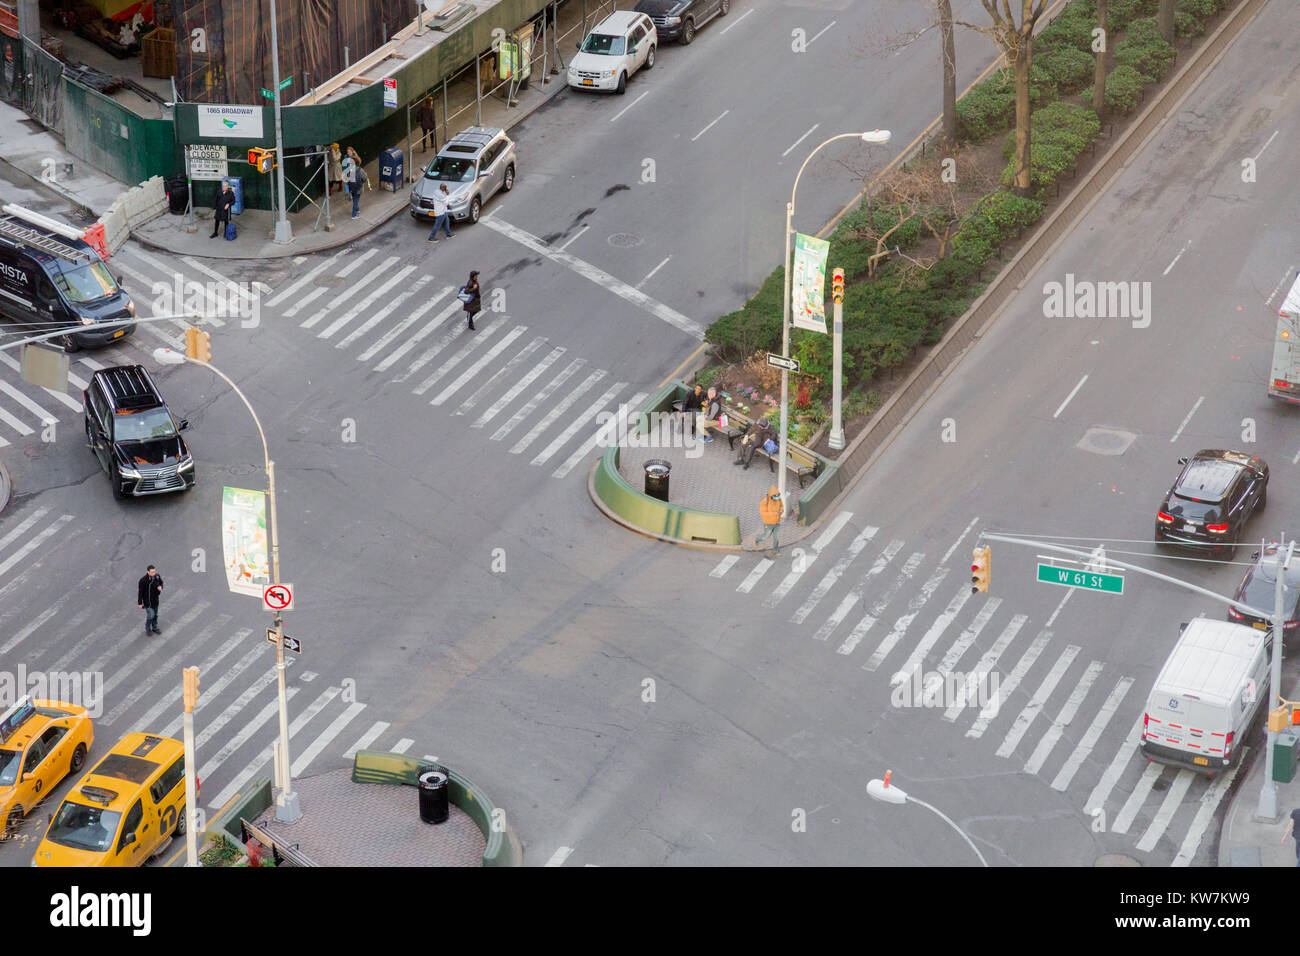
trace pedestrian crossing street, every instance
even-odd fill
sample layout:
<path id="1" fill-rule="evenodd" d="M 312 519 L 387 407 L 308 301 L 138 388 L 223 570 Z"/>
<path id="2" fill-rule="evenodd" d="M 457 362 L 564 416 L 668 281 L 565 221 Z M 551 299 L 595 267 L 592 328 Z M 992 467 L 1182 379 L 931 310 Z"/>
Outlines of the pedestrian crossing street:
<path id="1" fill-rule="evenodd" d="M 501 313 L 483 310 L 474 332 L 467 331 L 457 285 L 442 285 L 413 265 L 400 265 L 402 256 L 382 257 L 378 248 L 328 257 L 270 297 L 265 304 L 319 339 L 356 355 L 356 360 L 409 389 L 410 393 L 483 431 L 489 441 L 507 443 L 510 454 L 529 455 L 530 466 L 551 468 L 552 477 L 562 478 L 593 457 L 593 449 L 613 436 L 616 421 L 627 421 L 648 395 L 628 382 L 610 382 L 610 374 Z M 326 295 L 326 288 L 311 286 L 321 274 L 348 280 L 336 293 Z M 596 427 L 600 413 L 609 413 L 608 424 Z"/>
<path id="2" fill-rule="evenodd" d="M 111 268 L 126 279 L 141 318 L 185 311 L 196 293 L 202 306 L 223 306 L 228 318 L 205 318 L 205 324 L 238 328 L 242 312 L 256 299 L 260 322 L 288 320 L 318 341 L 328 342 L 435 408 L 440 408 L 535 467 L 549 468 L 552 477 L 564 478 L 595 455 L 637 411 L 649 393 L 613 376 L 502 313 L 482 311 L 474 333 L 466 329 L 457 285 L 441 284 L 395 256 L 381 257 L 379 249 L 337 252 L 268 294 L 241 286 L 193 257 L 181 257 L 173 264 L 131 242 L 112 257 Z M 72 354 L 67 393 L 31 386 L 21 381 L 19 355 L 0 350 L 0 449 L 52 425 L 80 427 L 81 396 L 91 372 L 110 365 L 127 363 L 154 364 L 150 354 L 158 345 L 184 351 L 185 318 L 138 323 L 136 334 L 104 351 Z M 322 276 L 345 281 L 336 289 L 315 283 Z"/>
<path id="3" fill-rule="evenodd" d="M 980 519 L 973 520 L 938 560 L 871 525 L 854 531 L 851 511 L 837 513 L 816 537 L 784 548 L 782 561 L 747 553 L 726 555 L 708 575 L 742 595 L 762 596 L 763 607 L 783 616 L 803 637 L 834 651 L 843 664 L 887 677 L 890 706 L 921 707 L 924 719 L 943 719 L 997 766 L 1020 770 L 1073 797 L 1096 831 L 1121 835 L 1154 863 L 1186 867 L 1195 859 L 1238 769 L 1211 778 L 1146 761 L 1137 750 L 1148 685 L 1091 656 L 1052 631 L 1056 611 L 1041 626 L 996 595 L 972 594 L 964 561 L 949 562 Z M 989 678 L 983 699 L 976 688 L 980 675 L 997 675 L 995 687 Z"/>
<path id="4" fill-rule="evenodd" d="M 146 731 L 179 738 L 182 731 L 181 669 L 196 664 L 201 673 L 201 693 L 194 715 L 203 807 L 210 817 L 256 778 L 271 774 L 271 741 L 278 736 L 275 652 L 264 633 L 240 624 L 185 585 L 168 582 L 159 618 L 162 635 L 149 637 L 143 634 L 143 614 L 134 607 L 134 583 L 110 580 L 105 572 L 96 572 L 47 601 L 18 603 L 19 596 L 44 593 L 42 559 L 60 542 L 90 531 L 72 516 L 39 506 L 22 515 L 7 515 L 0 542 L 0 668 L 13 676 L 22 665 L 30 683 L 31 675 L 70 674 L 99 675 L 101 712 L 94 720 L 93 763 L 124 733 Z M 291 684 L 288 688 L 292 772 L 295 777 L 347 765 L 357 750 L 376 747 L 405 753 L 415 742 L 388 732 L 391 726 L 339 685 L 327 684 L 288 654 Z M 25 828 L 30 852 L 31 832 L 45 816 L 34 813 Z M 87 600 L 87 594 L 121 596 L 121 601 Z M 94 679 L 83 679 L 82 690 L 96 687 Z"/>

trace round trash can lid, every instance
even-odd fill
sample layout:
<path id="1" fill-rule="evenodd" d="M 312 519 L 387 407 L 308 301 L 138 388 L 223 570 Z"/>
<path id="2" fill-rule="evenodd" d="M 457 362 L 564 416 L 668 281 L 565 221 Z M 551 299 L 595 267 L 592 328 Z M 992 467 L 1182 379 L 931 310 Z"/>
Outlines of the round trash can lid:
<path id="1" fill-rule="evenodd" d="M 446 782 L 447 777 L 444 773 L 434 770 L 430 770 L 420 775 L 418 779 L 421 784 L 434 785 Z"/>
<path id="2" fill-rule="evenodd" d="M 671 464 L 667 461 L 659 459 L 645 461 L 643 467 L 647 473 L 656 476 L 662 476 L 668 474 L 671 469 Z"/>

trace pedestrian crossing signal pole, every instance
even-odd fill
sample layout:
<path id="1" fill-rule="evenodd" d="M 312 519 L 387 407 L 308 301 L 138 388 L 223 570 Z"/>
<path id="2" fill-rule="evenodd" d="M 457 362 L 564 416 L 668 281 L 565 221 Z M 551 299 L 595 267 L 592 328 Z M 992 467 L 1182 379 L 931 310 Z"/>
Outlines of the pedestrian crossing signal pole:
<path id="1" fill-rule="evenodd" d="M 1281 662 L 1282 639 L 1285 627 L 1284 592 L 1288 570 L 1296 547 L 1295 540 L 1288 543 L 1280 541 L 1274 551 L 1275 565 L 1275 607 L 1271 621 L 1272 647 L 1269 700 L 1281 700 L 1282 672 Z M 1270 716 L 1266 733 L 1265 773 L 1260 792 L 1256 814 L 1257 820 L 1275 822 L 1280 816 L 1277 783 L 1274 778 L 1274 755 L 1277 733 L 1273 728 L 1274 722 Z"/>
<path id="2" fill-rule="evenodd" d="M 845 446 L 845 437 L 842 422 L 842 338 L 843 331 L 842 308 L 844 296 L 844 268 L 834 268 L 832 275 L 833 313 L 833 384 L 832 425 L 828 440 L 829 447 L 834 450 L 842 450 Z"/>
<path id="3" fill-rule="evenodd" d="M 974 548 L 972 554 L 972 562 L 971 593 L 988 593 L 990 580 L 991 547 L 987 545 Z"/>
<path id="4" fill-rule="evenodd" d="M 198 867 L 196 809 L 198 800 L 196 782 L 197 766 L 193 714 L 199 695 L 199 667 L 191 666 L 183 669 L 183 734 L 186 800 L 184 809 L 186 828 L 186 867 Z"/>

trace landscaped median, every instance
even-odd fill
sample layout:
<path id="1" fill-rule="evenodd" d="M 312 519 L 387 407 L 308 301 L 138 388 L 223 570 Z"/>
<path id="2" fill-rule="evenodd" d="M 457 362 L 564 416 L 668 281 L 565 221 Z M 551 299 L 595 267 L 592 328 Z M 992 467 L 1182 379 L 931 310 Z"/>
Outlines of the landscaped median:
<path id="1" fill-rule="evenodd" d="M 619 469 L 625 449 L 617 440 L 613 440 L 591 472 L 588 488 L 594 502 L 611 519 L 631 529 L 671 543 L 704 547 L 739 549 L 743 542 L 739 509 L 757 509 L 758 493 L 735 501 L 736 512 L 706 510 L 659 499 L 637 489 Z M 838 465 L 799 445 L 799 455 L 820 463 L 821 473 L 799 496 L 795 521 L 803 526 L 815 521 L 842 489 Z M 642 408 L 633 411 L 635 424 L 629 431 L 638 436 L 650 435 L 660 416 L 674 416 L 673 405 L 686 397 L 690 389 L 684 382 L 672 381 L 650 398 Z M 797 488 L 798 482 L 792 474 L 786 487 Z"/>

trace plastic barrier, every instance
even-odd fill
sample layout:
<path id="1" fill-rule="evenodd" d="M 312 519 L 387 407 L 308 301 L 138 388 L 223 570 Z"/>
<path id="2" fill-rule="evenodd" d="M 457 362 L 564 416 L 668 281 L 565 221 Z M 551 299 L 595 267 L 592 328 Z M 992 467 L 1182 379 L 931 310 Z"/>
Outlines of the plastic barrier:
<path id="1" fill-rule="evenodd" d="M 108 259 L 111 255 L 107 245 L 105 234 L 105 227 L 101 221 L 85 229 L 84 236 L 85 241 L 89 243 L 103 259 Z"/>

